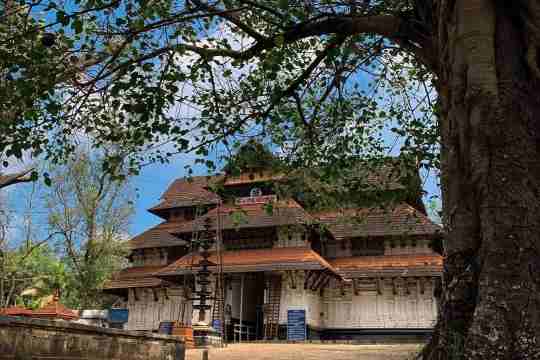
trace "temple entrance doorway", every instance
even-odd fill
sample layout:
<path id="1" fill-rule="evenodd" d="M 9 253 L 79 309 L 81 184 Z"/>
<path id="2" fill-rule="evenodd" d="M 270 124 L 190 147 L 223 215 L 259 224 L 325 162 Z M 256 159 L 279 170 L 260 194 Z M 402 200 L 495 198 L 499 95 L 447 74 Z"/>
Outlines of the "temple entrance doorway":
<path id="1" fill-rule="evenodd" d="M 225 311 L 225 318 L 227 329 L 226 337 L 229 342 L 236 342 L 260 340 L 264 335 L 264 324 L 263 309 L 265 285 L 264 272 L 255 272 L 253 273 L 247 273 L 235 274 L 228 277 L 227 282 L 228 287 L 226 292 Z"/>

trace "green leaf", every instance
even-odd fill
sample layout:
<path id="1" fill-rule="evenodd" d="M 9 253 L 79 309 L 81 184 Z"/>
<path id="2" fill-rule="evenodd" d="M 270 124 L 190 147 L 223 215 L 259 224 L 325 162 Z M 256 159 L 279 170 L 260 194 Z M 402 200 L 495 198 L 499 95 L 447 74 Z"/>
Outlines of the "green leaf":
<path id="1" fill-rule="evenodd" d="M 59 10 L 56 14 L 56 21 L 61 23 L 62 25 L 66 26 L 69 24 L 70 20 L 69 16 L 62 10 Z"/>
<path id="2" fill-rule="evenodd" d="M 76 34 L 80 34 L 83 30 L 83 23 L 79 17 L 78 17 L 74 19 L 74 20 L 71 24 L 71 26 L 74 30 Z"/>

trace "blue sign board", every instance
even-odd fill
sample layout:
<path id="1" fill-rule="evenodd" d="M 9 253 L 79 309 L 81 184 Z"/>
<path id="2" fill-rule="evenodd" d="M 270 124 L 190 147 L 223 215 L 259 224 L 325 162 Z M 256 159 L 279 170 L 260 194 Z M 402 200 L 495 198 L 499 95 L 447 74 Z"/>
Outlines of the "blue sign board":
<path id="1" fill-rule="evenodd" d="M 287 340 L 292 341 L 305 341 L 307 337 L 306 324 L 306 311 L 302 309 L 303 310 L 288 310 L 287 315 Z"/>
<path id="2" fill-rule="evenodd" d="M 160 322 L 158 330 L 158 333 L 161 334 L 171 335 L 174 324 L 174 322 L 166 321 L 168 322 Z"/>
<path id="3" fill-rule="evenodd" d="M 218 332 L 219 333 L 221 333 L 222 329 L 221 328 L 221 320 L 217 319 L 214 319 L 212 322 L 212 328 Z"/>
<path id="4" fill-rule="evenodd" d="M 127 309 L 110 309 L 108 312 L 109 322 L 114 323 L 124 323 L 128 322 L 129 310 Z"/>

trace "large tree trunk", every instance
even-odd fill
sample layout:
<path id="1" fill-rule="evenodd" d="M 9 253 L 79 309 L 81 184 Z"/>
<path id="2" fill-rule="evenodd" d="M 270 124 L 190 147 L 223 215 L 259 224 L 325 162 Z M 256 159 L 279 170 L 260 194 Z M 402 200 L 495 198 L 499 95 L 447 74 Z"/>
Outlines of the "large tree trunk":
<path id="1" fill-rule="evenodd" d="M 437 42 L 441 67 L 438 72 L 438 84 L 441 106 L 443 212 L 448 231 L 445 241 L 445 264 L 439 321 L 431 342 L 424 350 L 423 359 L 540 359 L 540 80 L 537 75 L 539 63 L 534 56 L 538 50 L 540 15 L 538 1 L 468 0 L 440 0 L 435 14 L 438 24 Z"/>

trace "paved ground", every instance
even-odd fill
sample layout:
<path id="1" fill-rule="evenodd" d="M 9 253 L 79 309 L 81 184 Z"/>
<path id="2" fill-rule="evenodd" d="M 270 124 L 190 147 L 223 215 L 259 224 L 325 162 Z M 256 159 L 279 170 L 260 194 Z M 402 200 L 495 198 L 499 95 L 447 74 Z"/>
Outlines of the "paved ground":
<path id="1" fill-rule="evenodd" d="M 222 349 L 209 349 L 209 360 L 403 360 L 414 359 L 413 355 L 419 350 L 420 346 L 411 344 L 401 345 L 354 345 L 288 344 L 232 344 Z M 202 360 L 202 355 L 201 350 L 188 350 L 186 360 Z"/>

